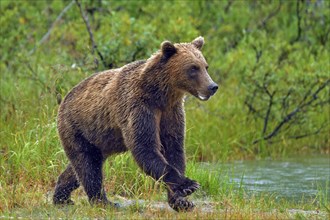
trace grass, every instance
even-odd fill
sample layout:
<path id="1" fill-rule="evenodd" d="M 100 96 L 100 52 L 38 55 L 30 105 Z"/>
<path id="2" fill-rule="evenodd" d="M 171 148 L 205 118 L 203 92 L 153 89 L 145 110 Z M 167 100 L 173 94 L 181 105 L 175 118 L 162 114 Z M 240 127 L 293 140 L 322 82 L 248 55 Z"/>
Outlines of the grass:
<path id="1" fill-rule="evenodd" d="M 168 208 L 166 204 L 166 194 L 163 186 L 145 175 L 140 171 L 129 153 L 109 158 L 104 168 L 105 178 L 105 187 L 110 199 L 126 204 L 127 200 L 134 201 L 144 200 L 143 203 L 116 210 L 103 207 L 91 207 L 82 189 L 73 192 L 73 198 L 76 202 L 76 206 L 56 207 L 51 204 L 51 197 L 56 179 L 60 172 L 65 168 L 67 161 L 58 141 L 55 119 L 57 112 L 52 110 L 49 117 L 45 112 L 37 119 L 26 122 L 21 131 L 10 134 L 11 143 L 1 156 L 0 203 L 0 213 L 2 217 L 43 218 L 63 218 L 67 219 L 78 218 L 142 219 L 149 218 L 174 219 L 278 219 L 290 218 L 305 219 L 311 217 L 320 219 L 329 214 L 329 202 L 328 198 L 329 184 L 324 189 L 320 189 L 318 197 L 313 201 L 308 200 L 297 202 L 291 202 L 284 200 L 277 200 L 274 195 L 261 195 L 247 194 L 241 185 L 238 189 L 230 180 L 231 174 L 218 169 L 210 170 L 206 169 L 192 156 L 188 157 L 187 176 L 192 177 L 201 183 L 202 188 L 192 196 L 192 200 L 196 202 L 197 206 L 196 210 L 190 213 L 177 213 Z M 322 211 L 320 215 L 294 213 L 289 211 L 296 210 Z M 155 206 L 160 203 L 160 207 Z"/>
<path id="2" fill-rule="evenodd" d="M 136 219 L 156 218 L 165 219 L 285 219 L 289 218 L 304 219 L 321 219 L 330 214 L 328 197 L 329 185 L 324 189 L 320 189 L 318 197 L 313 200 L 290 201 L 284 199 L 276 200 L 276 195 L 247 193 L 242 186 L 237 188 L 230 181 L 230 174 L 222 173 L 218 170 L 208 170 L 196 162 L 189 162 L 187 168 L 187 175 L 193 177 L 201 183 L 202 188 L 190 198 L 197 204 L 197 208 L 191 213 L 176 213 L 166 205 L 166 194 L 163 186 L 140 172 L 132 161 L 130 155 L 122 155 L 114 158 L 105 167 L 105 186 L 109 199 L 121 203 L 124 207 L 118 210 L 99 206 L 90 206 L 86 196 L 81 188 L 75 191 L 72 196 L 76 204 L 72 206 L 55 206 L 50 203 L 54 184 L 55 172 L 51 169 L 58 170 L 64 169 L 64 164 L 57 166 L 48 169 L 48 175 L 43 174 L 39 175 L 33 171 L 17 172 L 22 174 L 11 178 L 1 179 L 0 186 L 1 213 L 0 217 L 19 217 L 35 219 L 48 218 L 57 218 L 74 219 L 79 218 Z"/>

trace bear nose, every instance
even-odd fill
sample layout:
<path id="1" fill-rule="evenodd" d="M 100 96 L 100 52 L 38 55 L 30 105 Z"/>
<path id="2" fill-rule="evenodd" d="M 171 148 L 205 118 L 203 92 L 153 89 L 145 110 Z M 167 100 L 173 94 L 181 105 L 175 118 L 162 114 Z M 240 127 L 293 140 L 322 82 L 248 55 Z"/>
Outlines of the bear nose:
<path id="1" fill-rule="evenodd" d="M 218 85 L 214 83 L 212 83 L 212 84 L 208 86 L 208 90 L 213 94 L 211 95 L 215 94 L 218 89 Z"/>

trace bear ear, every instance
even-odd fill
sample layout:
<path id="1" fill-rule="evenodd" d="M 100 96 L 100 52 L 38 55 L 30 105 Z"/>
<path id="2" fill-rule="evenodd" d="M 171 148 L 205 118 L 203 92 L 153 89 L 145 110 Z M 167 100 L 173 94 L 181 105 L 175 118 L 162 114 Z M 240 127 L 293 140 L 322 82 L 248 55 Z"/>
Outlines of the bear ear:
<path id="1" fill-rule="evenodd" d="M 204 38 L 201 36 L 198 37 L 191 42 L 197 49 L 201 50 L 204 44 Z"/>
<path id="2" fill-rule="evenodd" d="M 165 59 L 168 59 L 169 58 L 177 52 L 177 50 L 174 45 L 175 44 L 173 44 L 169 41 L 164 41 L 161 45 L 161 50 L 163 55 Z"/>

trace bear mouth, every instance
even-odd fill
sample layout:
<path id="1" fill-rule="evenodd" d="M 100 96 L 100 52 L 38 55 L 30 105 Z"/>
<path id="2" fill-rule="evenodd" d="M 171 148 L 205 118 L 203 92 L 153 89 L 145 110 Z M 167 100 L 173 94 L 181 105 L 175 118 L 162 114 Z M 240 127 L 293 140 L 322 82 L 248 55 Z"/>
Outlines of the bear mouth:
<path id="1" fill-rule="evenodd" d="M 197 98 L 198 97 L 201 101 L 207 101 L 211 96 L 210 95 L 206 95 L 198 94 Z"/>

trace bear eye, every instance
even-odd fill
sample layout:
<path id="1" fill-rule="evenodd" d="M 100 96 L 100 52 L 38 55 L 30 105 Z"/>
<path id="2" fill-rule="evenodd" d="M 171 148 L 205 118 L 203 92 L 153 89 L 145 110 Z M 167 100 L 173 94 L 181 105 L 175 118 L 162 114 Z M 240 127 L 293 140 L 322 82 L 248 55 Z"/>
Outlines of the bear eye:
<path id="1" fill-rule="evenodd" d="M 195 65 L 194 65 L 190 67 L 188 71 L 188 75 L 192 78 L 196 77 L 197 73 L 198 75 L 199 67 Z"/>
<path id="2" fill-rule="evenodd" d="M 191 71 L 194 72 L 199 70 L 199 67 L 194 65 L 194 66 L 191 67 Z"/>

